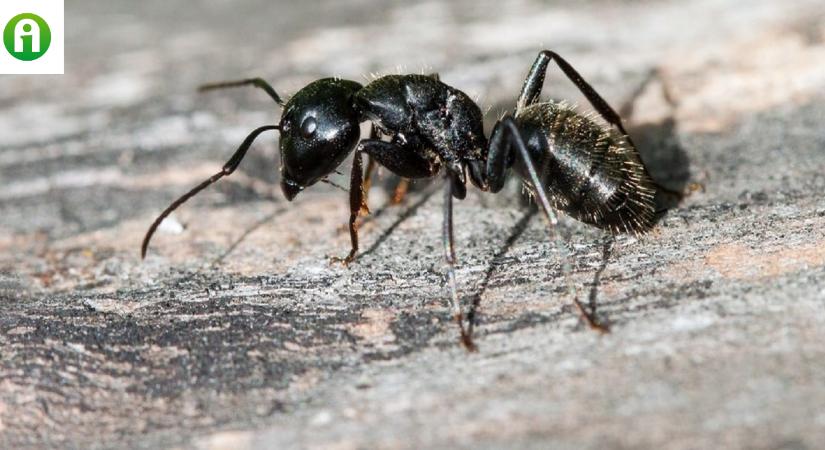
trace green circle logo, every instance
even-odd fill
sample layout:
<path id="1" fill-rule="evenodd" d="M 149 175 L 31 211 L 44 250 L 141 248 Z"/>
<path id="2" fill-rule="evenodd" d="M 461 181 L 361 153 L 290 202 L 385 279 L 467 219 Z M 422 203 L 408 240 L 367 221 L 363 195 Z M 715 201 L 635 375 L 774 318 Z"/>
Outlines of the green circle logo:
<path id="1" fill-rule="evenodd" d="M 17 59 L 24 61 L 33 61 L 43 56 L 48 49 L 51 43 L 51 32 L 47 23 L 40 16 L 30 13 L 24 13 L 16 16 L 9 21 L 4 30 L 3 35 L 3 40 L 5 47 L 10 54 Z"/>

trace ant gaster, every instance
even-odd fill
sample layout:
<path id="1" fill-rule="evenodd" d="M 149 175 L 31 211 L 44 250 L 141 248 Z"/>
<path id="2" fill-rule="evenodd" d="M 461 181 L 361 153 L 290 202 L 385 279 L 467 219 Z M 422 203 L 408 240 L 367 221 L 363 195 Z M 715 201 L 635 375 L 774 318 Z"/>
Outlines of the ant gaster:
<path id="1" fill-rule="evenodd" d="M 336 78 L 319 79 L 306 86 L 285 102 L 266 81 L 259 78 L 205 85 L 201 90 L 251 85 L 265 90 L 284 110 L 279 124 L 259 127 L 248 136 L 220 171 L 171 204 L 150 227 L 141 246 L 143 258 L 155 229 L 174 209 L 209 185 L 235 171 L 254 140 L 264 131 L 279 130 L 281 189 L 290 202 L 304 189 L 326 178 L 354 151 L 349 194 L 351 250 L 343 263 L 352 263 L 358 251 L 357 217 L 364 205 L 363 153 L 401 178 L 432 178 L 442 171 L 446 174 L 443 237 L 454 319 L 459 323 L 462 341 L 468 349 L 474 349 L 470 333 L 466 331 L 456 291 L 454 269 L 456 262 L 453 233 L 452 198 L 465 198 L 467 177 L 476 188 L 493 193 L 500 191 L 511 168 L 523 181 L 528 191 L 538 200 L 562 258 L 563 274 L 571 271 L 565 246 L 556 232 L 557 218 L 554 207 L 583 222 L 615 232 L 643 233 L 653 227 L 655 186 L 615 110 L 590 86 L 572 66 L 553 51 L 540 51 L 524 83 L 514 111 L 497 121 L 488 140 L 483 131 L 483 113 L 467 94 L 440 81 L 436 75 L 387 75 L 364 84 Z M 575 85 L 607 124 L 577 113 L 566 103 L 538 101 L 549 62 L 553 61 Z M 603 329 L 582 307 L 572 291 L 575 304 L 591 328 Z M 369 139 L 360 140 L 360 123 L 369 121 L 373 124 Z"/>

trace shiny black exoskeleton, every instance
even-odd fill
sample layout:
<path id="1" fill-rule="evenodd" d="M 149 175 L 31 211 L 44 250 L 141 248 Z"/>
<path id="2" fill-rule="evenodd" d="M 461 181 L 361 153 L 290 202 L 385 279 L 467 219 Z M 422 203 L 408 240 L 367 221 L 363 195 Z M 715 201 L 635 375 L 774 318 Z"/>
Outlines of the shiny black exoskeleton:
<path id="1" fill-rule="evenodd" d="M 330 77 L 310 83 L 285 103 L 273 88 L 260 78 L 206 85 L 201 90 L 250 85 L 264 89 L 284 110 L 279 124 L 261 127 L 251 133 L 221 171 L 173 203 L 152 223 L 142 245 L 142 257 L 156 228 L 175 208 L 218 179 L 235 171 L 257 135 L 269 130 L 280 130 L 281 188 L 289 201 L 304 189 L 325 179 L 354 151 L 350 190 L 350 221 L 351 251 L 343 262 L 352 263 L 358 251 L 357 217 L 364 206 L 362 154 L 403 178 L 430 178 L 442 171 L 446 174 L 444 240 L 453 311 L 460 326 L 464 343 L 472 349 L 471 337 L 465 332 L 454 280 L 455 256 L 452 223 L 452 198 L 465 198 L 467 179 L 480 190 L 496 193 L 502 189 L 508 172 L 514 170 L 539 202 L 555 237 L 555 207 L 584 222 L 616 232 L 642 233 L 653 226 L 655 186 L 614 109 L 563 59 L 552 51 L 542 51 L 529 71 L 513 114 L 504 116 L 496 123 L 488 140 L 484 134 L 482 110 L 466 94 L 440 81 L 436 75 L 388 75 L 365 84 Z M 606 124 L 586 115 L 579 114 L 564 103 L 538 101 L 549 62 L 554 60 L 566 76 L 579 88 Z M 360 125 L 366 121 L 372 122 L 371 136 L 361 140 Z M 580 308 L 591 326 L 599 326 Z"/>

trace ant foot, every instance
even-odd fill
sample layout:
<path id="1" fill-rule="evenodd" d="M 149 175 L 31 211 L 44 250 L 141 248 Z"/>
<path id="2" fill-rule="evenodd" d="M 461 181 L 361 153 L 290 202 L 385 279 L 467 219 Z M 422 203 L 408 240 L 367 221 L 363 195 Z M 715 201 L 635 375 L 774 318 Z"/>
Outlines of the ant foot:
<path id="1" fill-rule="evenodd" d="M 343 265 L 345 267 L 349 267 L 349 264 L 353 262 L 355 258 L 355 255 L 351 253 L 351 254 L 344 258 L 338 257 L 331 257 L 330 260 L 330 265 L 338 264 L 339 263 Z"/>
<path id="2" fill-rule="evenodd" d="M 692 182 L 688 184 L 683 193 L 683 197 L 686 197 L 693 194 L 693 193 L 700 192 L 704 193 L 706 190 L 705 185 L 702 183 L 696 182 Z"/>
<path id="3" fill-rule="evenodd" d="M 606 334 L 610 333 L 609 327 L 597 321 L 591 314 L 586 311 L 584 307 L 576 296 L 573 301 L 579 312 L 582 317 L 591 329 L 601 334 Z"/>
<path id="4" fill-rule="evenodd" d="M 459 313 L 453 315 L 453 320 L 459 325 L 460 340 L 464 347 L 469 353 L 473 353 L 478 351 L 478 348 L 475 344 L 472 337 L 472 331 L 465 329 L 464 324 L 464 319 L 463 314 Z"/>

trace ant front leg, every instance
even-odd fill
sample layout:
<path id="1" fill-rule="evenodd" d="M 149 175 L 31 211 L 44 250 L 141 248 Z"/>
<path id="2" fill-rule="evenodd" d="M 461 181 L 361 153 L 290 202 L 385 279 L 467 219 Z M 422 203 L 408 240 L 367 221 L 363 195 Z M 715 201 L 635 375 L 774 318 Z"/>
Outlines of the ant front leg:
<path id="1" fill-rule="evenodd" d="M 349 229 L 351 241 L 351 252 L 344 258 L 333 258 L 332 262 L 342 262 L 345 267 L 354 260 L 359 247 L 357 219 L 363 206 L 364 199 L 363 172 L 360 149 L 367 140 L 359 144 L 359 149 L 353 154 L 353 165 L 351 170 L 350 187 L 349 193 L 350 207 Z"/>
<path id="2" fill-rule="evenodd" d="M 501 190 L 504 184 L 506 172 L 516 158 L 520 159 L 526 169 L 536 197 L 543 211 L 551 238 L 554 242 L 561 261 L 562 279 L 566 282 L 572 270 L 572 266 L 566 244 L 557 230 L 558 218 L 550 203 L 545 187 L 540 178 L 529 150 L 516 121 L 510 116 L 506 116 L 498 122 L 494 128 L 490 139 L 485 176 L 490 192 L 497 192 Z M 572 298 L 574 303 L 585 322 L 593 329 L 603 333 L 609 330 L 602 325 L 584 309 L 579 301 L 575 288 L 572 284 L 568 284 L 568 291 Z"/>
<path id="3" fill-rule="evenodd" d="M 361 213 L 365 215 L 369 213 L 368 202 L 368 198 L 369 192 L 372 186 L 372 179 L 374 174 L 377 167 L 376 161 L 370 156 L 368 158 L 367 165 L 363 181 L 363 188 L 364 194 Z"/>
<path id="4" fill-rule="evenodd" d="M 351 240 L 351 251 L 345 259 L 334 258 L 333 261 L 342 261 L 345 266 L 355 260 L 359 247 L 357 220 L 358 216 L 364 204 L 363 173 L 361 157 L 362 152 L 369 155 L 372 159 L 392 172 L 402 177 L 409 178 L 424 178 L 434 176 L 438 170 L 439 166 L 420 156 L 407 147 L 403 147 L 394 142 L 386 142 L 375 139 L 362 140 L 353 156 L 353 163 L 350 186 L 350 211 L 349 228 Z"/>
<path id="5" fill-rule="evenodd" d="M 555 52 L 548 50 L 542 50 L 533 64 L 524 82 L 521 93 L 517 102 L 516 111 L 516 116 L 525 108 L 537 102 L 543 86 L 549 62 L 554 61 L 569 80 L 573 82 L 597 112 L 609 123 L 617 127 L 624 135 L 628 135 L 622 123 L 620 116 L 594 88 L 564 59 Z"/>

